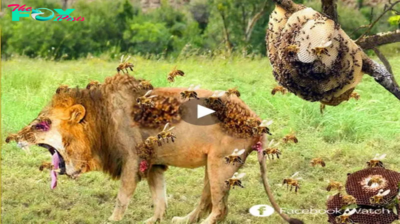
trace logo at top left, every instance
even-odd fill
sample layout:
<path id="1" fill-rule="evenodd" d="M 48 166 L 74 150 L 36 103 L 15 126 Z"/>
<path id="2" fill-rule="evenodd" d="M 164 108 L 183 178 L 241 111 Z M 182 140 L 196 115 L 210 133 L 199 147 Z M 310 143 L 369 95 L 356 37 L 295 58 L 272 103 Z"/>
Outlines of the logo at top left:
<path id="1" fill-rule="evenodd" d="M 37 21 L 48 21 L 54 18 L 55 17 L 56 18 L 52 21 L 60 21 L 64 20 L 69 21 L 84 21 L 85 18 L 80 16 L 78 17 L 73 17 L 69 15 L 76 9 L 66 9 L 65 11 L 62 9 L 53 9 L 53 10 L 46 8 L 37 8 L 35 9 L 31 7 L 26 7 L 26 5 L 13 4 L 9 4 L 11 5 L 6 6 L 12 8 L 12 21 L 20 21 L 20 18 L 23 17 L 31 18 Z M 55 15 L 55 12 L 59 14 L 60 15 Z"/>

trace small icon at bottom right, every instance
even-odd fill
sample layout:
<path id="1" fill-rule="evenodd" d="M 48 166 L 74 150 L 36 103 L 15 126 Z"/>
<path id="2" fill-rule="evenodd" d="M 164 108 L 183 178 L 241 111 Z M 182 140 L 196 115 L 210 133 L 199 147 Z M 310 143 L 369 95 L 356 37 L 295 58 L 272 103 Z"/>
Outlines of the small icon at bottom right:
<path id="1" fill-rule="evenodd" d="M 263 204 L 265 205 L 255 205 L 250 208 L 249 211 L 250 214 L 257 217 L 266 217 L 272 215 L 274 213 L 274 209 L 270 206 L 268 205 Z"/>

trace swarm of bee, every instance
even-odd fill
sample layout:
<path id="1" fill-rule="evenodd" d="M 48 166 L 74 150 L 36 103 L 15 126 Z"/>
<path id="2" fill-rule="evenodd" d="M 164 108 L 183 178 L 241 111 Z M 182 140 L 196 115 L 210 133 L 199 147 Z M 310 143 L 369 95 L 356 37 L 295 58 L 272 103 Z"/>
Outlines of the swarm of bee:
<path id="1" fill-rule="evenodd" d="M 153 103 L 152 98 L 156 97 L 158 96 L 154 95 L 150 96 L 150 95 L 152 91 L 153 90 L 150 90 L 146 92 L 142 97 L 138 97 L 137 100 L 137 104 L 140 105 L 152 107 L 154 107 L 154 101 Z"/>
<path id="2" fill-rule="evenodd" d="M 341 224 L 354 223 L 350 218 L 350 216 L 351 216 L 356 213 L 357 210 L 355 209 L 346 209 L 343 214 L 337 217 L 336 218 L 335 220 L 336 222 Z"/>
<path id="3" fill-rule="evenodd" d="M 310 163 L 312 163 L 310 164 L 314 167 L 318 165 L 321 165 L 323 167 L 327 166 L 326 165 L 323 159 L 321 158 L 313 158 Z"/>
<path id="4" fill-rule="evenodd" d="M 379 204 L 383 202 L 385 196 L 389 194 L 390 193 L 390 189 L 389 189 L 385 191 L 382 189 L 380 189 L 378 193 L 370 198 L 370 203 L 373 204 Z"/>
<path id="5" fill-rule="evenodd" d="M 245 173 L 238 174 L 240 173 L 236 172 L 235 172 L 233 176 L 227 180 L 225 182 L 228 188 L 229 186 L 230 190 L 232 187 L 234 190 L 235 186 L 237 186 L 243 188 L 245 187 L 242 185 L 242 181 L 239 179 L 242 179 L 245 175 Z"/>
<path id="6" fill-rule="evenodd" d="M 272 95 L 274 95 L 278 92 L 281 92 L 283 96 L 284 95 L 287 93 L 287 89 L 282 86 L 277 86 L 273 88 L 271 92 Z"/>
<path id="7" fill-rule="evenodd" d="M 298 143 L 298 139 L 297 138 L 294 134 L 290 134 L 288 135 L 287 135 L 282 139 L 284 143 L 289 143 L 291 141 L 295 143 Z"/>
<path id="8" fill-rule="evenodd" d="M 245 149 L 240 149 L 242 150 L 236 149 L 235 149 L 231 155 L 225 157 L 225 160 L 227 164 L 230 164 L 235 165 L 236 163 L 241 164 L 243 164 L 244 163 L 241 157 L 241 156 L 245 151 Z"/>
<path id="9" fill-rule="evenodd" d="M 267 120 L 263 120 L 259 125 L 255 127 L 253 125 L 252 129 L 253 135 L 258 136 L 259 136 L 265 133 L 271 135 L 270 131 L 268 127 L 269 126 L 274 122 L 272 120 L 268 121 Z"/>
<path id="10" fill-rule="evenodd" d="M 340 25 L 318 12 L 310 8 L 305 7 L 294 13 L 289 12 L 277 5 L 275 9 L 271 14 L 269 21 L 267 35 L 267 47 L 268 53 L 273 69 L 273 74 L 278 83 L 292 92 L 304 99 L 310 101 L 319 101 L 327 105 L 339 105 L 343 100 L 348 100 L 355 87 L 361 80 L 363 74 L 361 70 L 362 62 L 362 51 L 340 27 Z"/>
<path id="11" fill-rule="evenodd" d="M 270 140 L 272 141 L 269 143 L 267 148 L 265 149 L 264 149 L 263 153 L 264 157 L 265 155 L 269 158 L 267 159 L 271 159 L 271 156 L 273 160 L 275 155 L 279 160 L 281 153 L 281 151 L 276 147 L 280 144 L 279 143 L 273 144 L 274 142 L 274 140 Z"/>
<path id="12" fill-rule="evenodd" d="M 188 88 L 189 89 L 180 93 L 182 98 L 182 99 L 186 100 L 185 99 L 191 100 L 189 99 L 195 99 L 199 100 L 199 99 L 196 92 L 194 92 L 200 88 L 200 85 L 194 86 L 193 84 Z"/>
<path id="13" fill-rule="evenodd" d="M 326 189 L 327 191 L 336 190 L 340 192 L 342 192 L 340 191 L 344 188 L 343 187 L 342 183 L 335 181 L 330 181 Z"/>
<path id="14" fill-rule="evenodd" d="M 123 61 L 124 55 L 122 55 L 121 58 L 120 63 L 117 68 L 117 72 L 123 71 L 124 73 L 128 74 L 128 67 L 132 72 L 133 70 L 134 65 L 132 63 L 128 62 L 129 58 L 131 57 L 129 55 L 128 58 L 125 59 L 125 61 Z"/>
<path id="15" fill-rule="evenodd" d="M 386 156 L 386 154 L 381 155 L 377 154 L 376 155 L 374 158 L 367 162 L 367 166 L 371 168 L 372 167 L 380 167 L 385 168 L 383 162 L 380 160 L 383 160 Z"/>
<path id="16" fill-rule="evenodd" d="M 231 97 L 229 96 L 233 95 L 237 95 L 235 96 L 240 97 L 240 92 L 236 89 L 238 88 L 232 88 L 230 89 L 229 89 L 225 92 L 227 96 Z"/>
<path id="17" fill-rule="evenodd" d="M 158 141 L 166 142 L 169 143 L 169 139 L 173 142 L 174 142 L 176 137 L 171 131 L 175 128 L 173 127 L 172 127 L 168 129 L 167 129 L 169 125 L 169 123 L 167 123 L 164 127 L 162 131 L 161 132 L 157 134 Z"/>
<path id="18" fill-rule="evenodd" d="M 176 66 L 175 66 L 168 75 L 167 78 L 168 81 L 170 82 L 174 82 L 175 78 L 175 77 L 180 76 L 184 76 L 185 73 L 181 70 L 176 69 Z"/>
<path id="19" fill-rule="evenodd" d="M 295 189 L 295 193 L 297 193 L 300 188 L 299 180 L 303 179 L 300 177 L 294 178 L 300 173 L 298 172 L 297 172 L 295 173 L 289 178 L 284 179 L 283 181 L 283 185 L 287 184 L 287 188 L 289 191 L 289 185 L 290 187 L 290 191 L 292 191 L 293 186 Z"/>

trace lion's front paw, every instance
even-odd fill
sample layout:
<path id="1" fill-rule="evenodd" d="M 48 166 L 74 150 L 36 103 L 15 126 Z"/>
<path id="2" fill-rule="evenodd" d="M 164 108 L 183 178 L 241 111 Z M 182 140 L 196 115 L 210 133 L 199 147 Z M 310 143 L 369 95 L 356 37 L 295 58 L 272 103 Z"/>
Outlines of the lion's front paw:
<path id="1" fill-rule="evenodd" d="M 111 221 L 120 221 L 122 219 L 122 215 L 120 215 L 112 214 L 109 218 L 108 220 Z"/>
<path id="2" fill-rule="evenodd" d="M 161 219 L 156 217 L 152 217 L 148 219 L 143 223 L 148 224 L 153 224 L 161 221 Z"/>
<path id="3" fill-rule="evenodd" d="M 188 223 L 189 220 L 188 217 L 173 217 L 172 222 L 172 223 L 177 224 L 184 224 Z"/>

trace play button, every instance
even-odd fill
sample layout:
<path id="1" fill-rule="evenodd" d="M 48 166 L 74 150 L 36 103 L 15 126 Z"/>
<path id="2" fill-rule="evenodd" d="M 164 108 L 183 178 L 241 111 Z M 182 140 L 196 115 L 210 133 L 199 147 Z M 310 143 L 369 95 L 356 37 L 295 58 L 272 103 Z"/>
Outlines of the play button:
<path id="1" fill-rule="evenodd" d="M 197 117 L 198 119 L 211 114 L 214 113 L 215 113 L 215 111 L 206 107 L 199 105 L 197 105 Z"/>
<path id="2" fill-rule="evenodd" d="M 200 98 L 199 100 L 195 99 L 192 99 L 182 104 L 180 107 L 182 119 L 187 122 L 196 125 L 210 125 L 218 123 L 219 121 L 217 117 L 213 114 L 217 111 L 208 108 L 204 98 Z"/>

